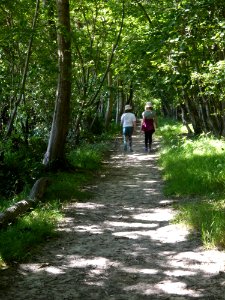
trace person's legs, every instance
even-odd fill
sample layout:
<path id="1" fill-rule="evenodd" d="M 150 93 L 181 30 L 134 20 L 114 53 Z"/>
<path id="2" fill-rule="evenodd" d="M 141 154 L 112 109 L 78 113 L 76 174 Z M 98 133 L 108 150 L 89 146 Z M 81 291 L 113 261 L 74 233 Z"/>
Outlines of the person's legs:
<path id="1" fill-rule="evenodd" d="M 133 151 L 132 146 L 132 136 L 131 134 L 128 138 L 129 140 L 129 146 L 131 153 Z"/>
<path id="2" fill-rule="evenodd" d="M 148 147 L 150 143 L 150 132 L 149 131 L 145 131 L 145 151 L 147 152 L 148 151 Z"/>
<path id="3" fill-rule="evenodd" d="M 148 136 L 146 131 L 144 132 L 145 138 L 145 151 L 147 151 L 148 145 Z"/>
<path id="4" fill-rule="evenodd" d="M 149 151 L 151 151 L 152 143 L 152 136 L 155 131 L 153 128 L 150 132 L 149 130 Z"/>
<path id="5" fill-rule="evenodd" d="M 128 134 L 129 146 L 131 153 L 133 151 L 132 146 L 132 141 L 133 127 L 128 127 L 129 129 L 128 130 Z"/>
<path id="6" fill-rule="evenodd" d="M 132 149 L 132 139 L 133 127 L 124 127 L 123 130 L 123 137 L 124 147 L 124 151 L 127 151 L 128 143 L 129 140 L 129 145 L 130 151 L 134 151 Z"/>
<path id="7" fill-rule="evenodd" d="M 124 151 L 127 151 L 127 134 L 126 127 L 124 127 L 123 130 L 123 137 Z"/>

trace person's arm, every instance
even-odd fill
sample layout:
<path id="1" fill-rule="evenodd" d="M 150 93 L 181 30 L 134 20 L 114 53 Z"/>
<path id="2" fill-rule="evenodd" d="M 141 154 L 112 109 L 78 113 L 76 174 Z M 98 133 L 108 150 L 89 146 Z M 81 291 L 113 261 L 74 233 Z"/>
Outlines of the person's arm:
<path id="1" fill-rule="evenodd" d="M 144 116 L 141 121 L 140 132 L 143 132 L 142 125 L 143 127 L 144 120 Z"/>
<path id="2" fill-rule="evenodd" d="M 144 132 L 143 127 L 143 125 L 145 121 L 145 112 L 143 112 L 142 115 L 141 126 L 140 131 L 143 132 Z"/>
<path id="3" fill-rule="evenodd" d="M 133 128 L 135 132 L 136 130 L 136 121 L 137 120 L 133 121 Z"/>

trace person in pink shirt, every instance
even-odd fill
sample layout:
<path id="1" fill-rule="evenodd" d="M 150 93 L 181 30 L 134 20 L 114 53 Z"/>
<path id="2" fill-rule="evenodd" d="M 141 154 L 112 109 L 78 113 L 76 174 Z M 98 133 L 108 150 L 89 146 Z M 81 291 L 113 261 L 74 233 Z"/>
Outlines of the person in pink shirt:
<path id="1" fill-rule="evenodd" d="M 153 109 L 152 103 L 151 102 L 147 102 L 145 106 L 145 110 L 142 114 L 142 118 L 141 129 L 144 133 L 145 139 L 145 152 L 150 152 L 152 147 L 152 136 L 155 131 L 157 124 L 157 118 L 156 113 Z"/>

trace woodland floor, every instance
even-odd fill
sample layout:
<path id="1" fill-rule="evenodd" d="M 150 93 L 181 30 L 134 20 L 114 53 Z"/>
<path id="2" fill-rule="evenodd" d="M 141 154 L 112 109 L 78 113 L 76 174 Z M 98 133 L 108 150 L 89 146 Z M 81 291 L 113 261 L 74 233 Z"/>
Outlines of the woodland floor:
<path id="1" fill-rule="evenodd" d="M 27 263 L 0 272 L 0 299 L 7 300 L 15 299 L 20 300 L 106 300 L 179 299 L 225 299 L 225 253 L 217 250 L 204 250 L 198 237 L 191 235 L 186 228 L 170 223 L 175 213 L 172 205 L 174 200 L 164 196 L 162 192 L 163 183 L 157 163 L 158 155 L 157 150 L 160 145 L 155 142 L 153 153 L 145 154 L 143 150 L 143 136 L 137 134 L 134 138 L 134 152 L 124 154 L 121 147 L 114 151 L 106 163 L 106 167 L 95 183 L 86 188 L 94 194 L 92 198 L 81 202 L 73 202 L 65 207 L 65 217 L 58 226 L 59 238 L 48 241 Z"/>

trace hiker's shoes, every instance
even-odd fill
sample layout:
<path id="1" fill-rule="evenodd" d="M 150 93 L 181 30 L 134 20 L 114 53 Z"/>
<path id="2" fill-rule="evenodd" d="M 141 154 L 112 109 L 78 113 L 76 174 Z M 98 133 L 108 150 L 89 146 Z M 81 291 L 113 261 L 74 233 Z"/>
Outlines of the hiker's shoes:
<path id="1" fill-rule="evenodd" d="M 144 150 L 146 154 L 147 153 L 151 153 L 152 151 L 151 146 L 150 148 L 146 148 L 146 146 Z"/>
<path id="2" fill-rule="evenodd" d="M 124 151 L 126 152 L 128 149 L 128 148 L 127 144 L 124 144 Z M 133 151 L 132 147 L 129 147 L 129 150 L 130 152 L 134 152 Z"/>

